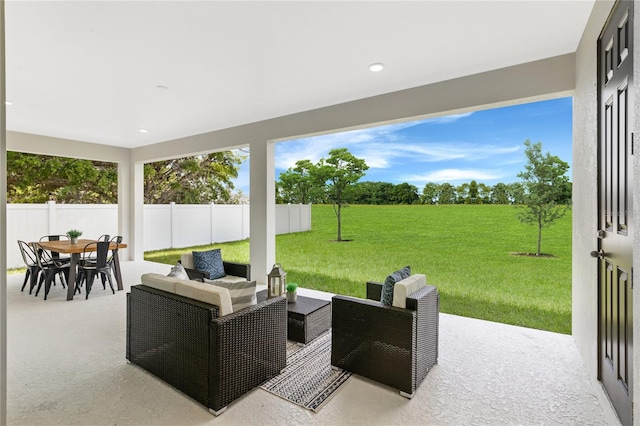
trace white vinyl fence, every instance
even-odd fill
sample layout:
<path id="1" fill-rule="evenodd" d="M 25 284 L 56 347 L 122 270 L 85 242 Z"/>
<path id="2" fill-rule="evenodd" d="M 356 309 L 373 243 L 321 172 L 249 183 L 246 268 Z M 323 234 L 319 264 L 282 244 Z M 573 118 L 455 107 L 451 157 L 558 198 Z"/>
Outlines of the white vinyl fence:
<path id="1" fill-rule="evenodd" d="M 220 205 L 216 204 L 196 205 L 181 205 L 173 203 L 167 205 L 144 205 L 144 251 L 170 248 L 176 248 L 249 239 L 249 205 Z M 37 241 L 44 235 L 64 234 L 71 229 L 83 230 L 83 238 L 96 238 L 103 234 L 118 235 L 118 205 L 95 205 L 59 204 L 49 202 L 44 204 L 7 204 L 7 266 L 11 268 L 24 266 L 16 240 Z M 311 205 L 276 205 L 276 235 L 311 230 Z"/>

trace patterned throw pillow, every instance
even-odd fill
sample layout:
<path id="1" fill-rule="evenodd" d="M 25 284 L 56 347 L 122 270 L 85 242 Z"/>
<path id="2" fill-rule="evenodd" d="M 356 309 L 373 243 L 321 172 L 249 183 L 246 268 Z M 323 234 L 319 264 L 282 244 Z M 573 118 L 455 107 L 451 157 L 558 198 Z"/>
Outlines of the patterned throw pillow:
<path id="1" fill-rule="evenodd" d="M 186 271 L 182 265 L 182 264 L 178 263 L 173 267 L 172 267 L 170 272 L 167 276 L 177 278 L 183 280 L 189 280 L 189 277 Z"/>
<path id="2" fill-rule="evenodd" d="M 195 269 L 209 273 L 210 279 L 215 279 L 223 277 L 226 275 L 225 273 L 222 259 L 220 249 L 213 249 L 213 250 L 202 252 L 198 252 L 194 251 L 192 252 Z"/>
<path id="3" fill-rule="evenodd" d="M 394 272 L 388 276 L 386 278 L 382 288 L 381 295 L 381 304 L 391 306 L 393 302 L 394 287 L 396 283 L 402 280 L 411 276 L 411 270 L 410 266 L 406 266 L 406 267 Z"/>
<path id="4" fill-rule="evenodd" d="M 204 282 L 218 287 L 228 288 L 230 294 L 233 313 L 236 312 L 246 307 L 258 304 L 257 303 L 256 288 L 256 281 L 247 281 L 229 282 L 217 281 L 205 279 Z"/>

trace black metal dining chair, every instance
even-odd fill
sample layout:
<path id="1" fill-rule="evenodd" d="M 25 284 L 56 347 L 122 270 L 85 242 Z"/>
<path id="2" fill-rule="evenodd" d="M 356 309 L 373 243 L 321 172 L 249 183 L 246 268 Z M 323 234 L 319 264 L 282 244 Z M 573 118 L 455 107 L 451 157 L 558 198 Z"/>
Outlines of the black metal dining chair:
<path id="1" fill-rule="evenodd" d="M 101 276 L 104 290 L 106 287 L 106 281 L 108 281 L 112 292 L 115 294 L 111 272 L 111 266 L 108 262 L 110 241 L 98 241 L 87 244 L 81 254 L 81 259 L 78 265 L 78 269 L 76 281 L 76 292 L 80 294 L 82 283 L 86 284 L 85 288 L 86 300 L 90 293 L 95 279 L 97 275 Z"/>
<path id="2" fill-rule="evenodd" d="M 36 252 L 30 244 L 24 241 L 20 240 L 17 241 L 22 257 L 27 269 L 22 287 L 21 286 L 21 291 L 24 291 L 27 281 L 30 281 L 29 294 L 31 294 L 34 287 L 36 286 L 40 271 L 40 267 L 38 265 L 37 257 L 38 257 Z"/>
<path id="3" fill-rule="evenodd" d="M 51 286 L 55 279 L 55 275 L 59 275 L 63 288 L 66 288 L 65 281 L 69 280 L 70 265 L 69 261 L 58 258 L 54 258 L 51 253 L 38 243 L 34 243 L 34 250 L 37 255 L 36 258 L 38 266 L 40 270 L 40 276 L 35 296 L 37 297 L 41 289 L 43 282 L 45 286 L 44 300 L 46 300 L 50 290 Z"/>

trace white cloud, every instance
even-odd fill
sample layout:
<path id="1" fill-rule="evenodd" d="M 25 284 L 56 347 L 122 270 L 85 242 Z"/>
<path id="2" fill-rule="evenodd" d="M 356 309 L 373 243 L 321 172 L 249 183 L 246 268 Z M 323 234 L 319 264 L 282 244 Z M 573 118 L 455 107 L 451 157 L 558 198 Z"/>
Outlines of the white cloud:
<path id="1" fill-rule="evenodd" d="M 467 117 L 471 116 L 474 112 L 466 112 L 468 113 L 463 113 L 452 115 L 445 116 L 426 120 L 427 122 L 432 123 L 444 124 L 454 122 Z"/>
<path id="2" fill-rule="evenodd" d="M 410 182 L 415 182 L 422 185 L 428 182 L 442 183 L 447 182 L 451 183 L 460 182 L 468 182 L 472 180 L 481 181 L 495 180 L 507 177 L 508 175 L 490 171 L 474 169 L 443 169 L 420 175 L 414 175 L 408 176 L 404 179 Z"/>

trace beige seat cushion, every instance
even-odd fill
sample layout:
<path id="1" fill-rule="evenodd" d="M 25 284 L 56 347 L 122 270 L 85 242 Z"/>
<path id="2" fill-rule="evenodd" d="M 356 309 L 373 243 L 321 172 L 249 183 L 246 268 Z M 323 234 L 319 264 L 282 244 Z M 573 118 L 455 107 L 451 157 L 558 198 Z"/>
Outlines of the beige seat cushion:
<path id="1" fill-rule="evenodd" d="M 425 274 L 415 274 L 398 282 L 394 285 L 393 306 L 402 308 L 406 308 L 406 298 L 413 293 L 421 288 L 426 287 L 427 283 Z"/>
<path id="2" fill-rule="evenodd" d="M 150 273 L 144 274 L 141 278 L 142 284 L 165 291 L 218 306 L 220 309 L 220 316 L 224 316 L 233 312 L 230 294 L 228 289 L 207 284 L 195 281 L 180 280 L 159 274 Z"/>

